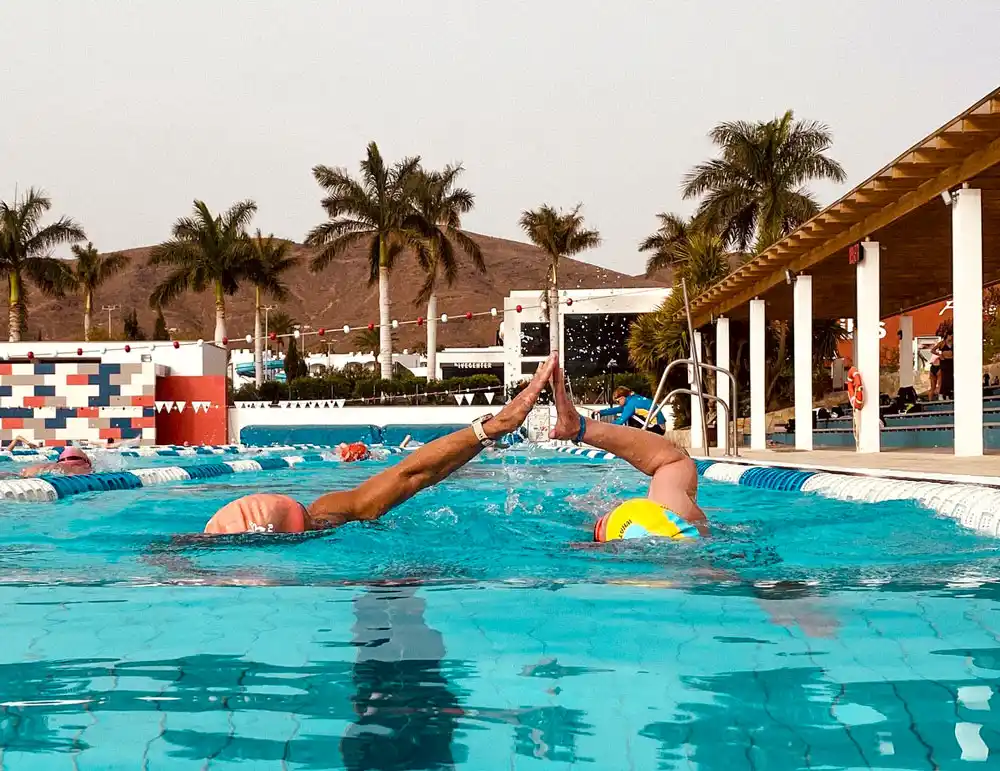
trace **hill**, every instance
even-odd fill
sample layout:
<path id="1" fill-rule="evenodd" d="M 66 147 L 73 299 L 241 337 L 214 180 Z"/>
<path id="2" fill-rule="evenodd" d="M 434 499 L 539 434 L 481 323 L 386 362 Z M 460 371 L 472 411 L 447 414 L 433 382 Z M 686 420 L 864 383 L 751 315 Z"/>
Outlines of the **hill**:
<path id="1" fill-rule="evenodd" d="M 301 264 L 287 275 L 290 297 L 279 308 L 300 323 L 338 329 L 345 324 L 362 325 L 378 320 L 377 286 L 369 286 L 366 247 L 357 244 L 321 274 L 312 274 L 307 266 L 315 250 L 294 243 L 292 252 L 300 257 Z M 488 273 L 479 275 L 461 254 L 460 276 L 455 286 L 439 288 L 438 312 L 453 315 L 501 306 L 511 290 L 529 290 L 544 287 L 547 271 L 547 256 L 533 245 L 471 233 L 483 251 Z M 152 247 L 144 247 L 124 251 L 131 258 L 129 266 L 102 286 L 95 298 L 95 327 L 106 330 L 107 314 L 100 311 L 102 305 L 120 304 L 123 310 L 115 312 L 115 326 L 120 334 L 122 313 L 134 307 L 147 334 L 153 330 L 154 314 L 147 305 L 150 292 L 164 272 L 146 265 Z M 52 299 L 30 291 L 27 341 L 40 333 L 43 339 L 82 339 L 82 302 L 76 297 Z M 210 293 L 185 295 L 163 311 L 169 327 L 177 327 L 179 336 L 210 339 L 214 329 L 214 304 Z M 561 266 L 560 287 L 567 288 L 635 287 L 669 285 L 668 281 L 630 276 L 568 258 Z M 413 304 L 424 277 L 414 258 L 403 254 L 391 276 L 391 293 L 394 318 L 411 319 L 426 312 Z M 449 347 L 493 345 L 498 322 L 488 317 L 455 324 L 439 325 L 438 343 Z M 227 328 L 231 339 L 242 337 L 253 330 L 253 292 L 249 287 L 227 301 Z M 396 350 L 413 346 L 425 340 L 425 330 L 409 325 L 398 330 Z M 357 348 L 341 334 L 331 337 L 334 351 L 344 352 Z"/>

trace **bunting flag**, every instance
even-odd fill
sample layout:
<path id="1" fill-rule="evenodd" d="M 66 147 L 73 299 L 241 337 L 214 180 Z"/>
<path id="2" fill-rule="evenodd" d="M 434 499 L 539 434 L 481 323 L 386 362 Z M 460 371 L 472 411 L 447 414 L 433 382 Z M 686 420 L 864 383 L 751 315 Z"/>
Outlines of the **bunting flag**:
<path id="1" fill-rule="evenodd" d="M 187 403 L 188 402 L 182 401 L 178 401 L 176 402 L 177 410 L 182 413 L 184 409 Z"/>
<path id="2" fill-rule="evenodd" d="M 336 399 L 335 402 L 338 408 L 343 408 L 347 400 L 343 399 Z"/>
<path id="3" fill-rule="evenodd" d="M 211 407 L 216 406 L 207 401 L 201 401 L 199 402 L 192 402 L 192 405 L 196 413 L 199 409 L 207 413 Z"/>
<path id="4" fill-rule="evenodd" d="M 485 392 L 484 395 L 488 403 L 488 404 L 492 404 L 494 397 L 494 392 Z"/>
<path id="5" fill-rule="evenodd" d="M 471 405 L 473 401 L 474 395 L 475 394 L 469 393 L 464 395 L 465 400 L 467 405 Z"/>
<path id="6" fill-rule="evenodd" d="M 166 411 L 168 412 L 172 410 L 175 402 L 169 401 L 156 401 L 155 406 L 157 411 Z"/>

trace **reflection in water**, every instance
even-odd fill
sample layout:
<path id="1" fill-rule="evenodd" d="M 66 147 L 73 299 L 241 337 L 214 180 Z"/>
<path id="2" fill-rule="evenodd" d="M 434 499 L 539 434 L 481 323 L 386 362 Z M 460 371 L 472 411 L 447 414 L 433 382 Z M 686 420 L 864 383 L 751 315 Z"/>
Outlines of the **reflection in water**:
<path id="1" fill-rule="evenodd" d="M 341 742 L 344 766 L 351 771 L 421 769 L 453 769 L 458 753 L 464 761 L 464 749 L 451 746 L 460 711 L 458 698 L 441 672 L 445 649 L 441 634 L 427 626 L 424 616 L 425 603 L 413 586 L 387 586 L 370 588 L 355 599 L 354 643 L 357 647 L 357 660 L 351 675 L 356 691 L 352 698 L 357 717 Z"/>
<path id="2" fill-rule="evenodd" d="M 960 760 L 988 759 L 987 744 L 996 748 L 1000 739 L 1000 719 L 997 712 L 982 709 L 982 692 L 996 693 L 1000 679 L 938 682 L 920 679 L 839 684 L 830 681 L 821 668 L 750 670 L 683 680 L 689 688 L 711 694 L 713 700 L 679 703 L 677 721 L 650 723 L 639 733 L 660 743 L 660 768 L 669 770 L 688 762 L 705 771 L 728 771 L 745 768 L 808 768 L 875 767 L 887 769 L 925 769 L 954 768 Z M 962 696 L 972 687 L 981 701 L 970 705 Z"/>

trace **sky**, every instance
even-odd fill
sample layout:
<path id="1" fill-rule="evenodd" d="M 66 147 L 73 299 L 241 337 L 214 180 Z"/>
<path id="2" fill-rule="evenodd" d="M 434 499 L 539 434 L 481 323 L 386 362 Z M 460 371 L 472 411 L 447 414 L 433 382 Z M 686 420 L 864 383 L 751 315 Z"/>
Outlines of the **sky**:
<path id="1" fill-rule="evenodd" d="M 521 211 L 545 203 L 566 208 L 582 202 L 587 223 L 602 232 L 603 245 L 583 258 L 627 273 L 641 273 L 645 261 L 636 244 L 655 228 L 657 211 L 691 212 L 679 191 L 682 174 L 714 152 L 706 133 L 721 120 L 766 120 L 785 111 L 830 125 L 835 137 L 831 153 L 849 173 L 846 185 L 815 185 L 822 203 L 828 203 L 1000 84 L 1000 3 L 995 0 L 763 0 L 601 0 L 340 0 L 4 0 L 0 5 L 0 200 L 33 185 L 49 192 L 54 213 L 74 216 L 102 252 L 148 245 L 167 239 L 171 224 L 200 198 L 216 211 L 248 197 L 260 205 L 255 227 L 298 241 L 324 218 L 311 168 L 319 163 L 356 170 L 368 141 L 376 140 L 387 159 L 419 154 L 429 168 L 460 161 L 466 166 L 463 182 L 476 194 L 476 208 L 462 223 L 471 231 L 525 241 L 517 221 Z"/>

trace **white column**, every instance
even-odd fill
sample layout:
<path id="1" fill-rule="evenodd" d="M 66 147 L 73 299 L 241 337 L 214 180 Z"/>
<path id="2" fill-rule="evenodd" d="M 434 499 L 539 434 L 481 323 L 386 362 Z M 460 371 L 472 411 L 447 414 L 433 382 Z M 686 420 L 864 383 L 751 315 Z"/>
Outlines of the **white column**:
<path id="1" fill-rule="evenodd" d="M 899 378 L 900 388 L 912 387 L 914 383 L 914 359 L 913 336 L 913 317 L 908 315 L 901 315 L 899 321 Z"/>
<path id="2" fill-rule="evenodd" d="M 954 411 L 955 456 L 982 456 L 984 451 L 983 438 L 982 367 L 983 351 L 983 334 L 982 210 L 981 191 L 977 189 L 962 189 L 953 197 L 952 210 L 953 267 L 954 399 Z"/>
<path id="3" fill-rule="evenodd" d="M 858 437 L 858 452 L 880 453 L 879 378 L 880 352 L 879 323 L 880 319 L 880 252 L 878 242 L 863 242 L 863 257 L 857 266 L 857 307 L 855 325 L 855 359 L 853 363 L 862 376 L 865 396 L 864 406 L 860 413 L 860 423 Z"/>
<path id="4" fill-rule="evenodd" d="M 704 444 L 703 439 L 702 418 L 698 400 L 696 396 L 690 396 L 691 420 L 691 444 L 692 448 L 705 449 L 701 446 Z M 702 336 L 700 332 L 695 332 L 694 335 L 698 361 L 702 363 Z M 697 390 L 695 386 L 695 376 L 693 367 L 689 367 L 689 388 L 692 390 Z"/>
<path id="5" fill-rule="evenodd" d="M 794 342 L 793 359 L 795 430 L 795 447 L 799 450 L 813 450 L 812 414 L 813 400 L 812 377 L 812 285 L 811 276 L 800 275 L 795 278 L 793 293 L 794 302 L 793 323 L 793 338 Z"/>
<path id="6" fill-rule="evenodd" d="M 758 450 L 766 449 L 765 378 L 765 301 L 755 299 L 750 302 L 750 405 L 751 449 Z"/>
<path id="7" fill-rule="evenodd" d="M 730 322 L 728 318 L 720 317 L 716 322 L 716 358 L 715 365 L 727 369 L 731 369 L 730 352 Z M 727 451 L 729 438 L 728 427 L 725 423 L 725 411 L 720 405 L 716 405 L 717 411 L 717 439 L 716 446 L 723 451 Z M 716 395 L 726 403 L 732 411 L 736 407 L 731 404 L 731 384 L 728 376 L 716 372 Z"/>

